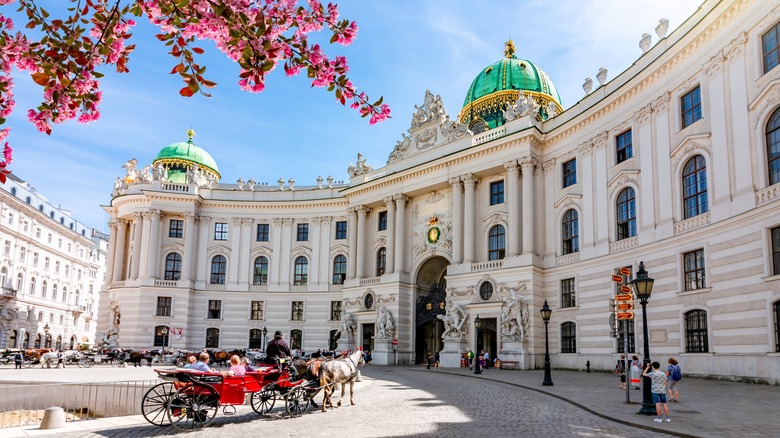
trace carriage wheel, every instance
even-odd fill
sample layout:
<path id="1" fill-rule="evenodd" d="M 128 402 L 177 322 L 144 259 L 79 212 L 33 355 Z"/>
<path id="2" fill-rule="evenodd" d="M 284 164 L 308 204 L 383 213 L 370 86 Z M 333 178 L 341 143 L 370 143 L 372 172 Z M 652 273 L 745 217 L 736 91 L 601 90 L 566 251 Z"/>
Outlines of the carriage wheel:
<path id="1" fill-rule="evenodd" d="M 297 417 L 306 412 L 310 402 L 308 391 L 307 389 L 301 386 L 297 386 L 289 391 L 285 399 L 286 400 L 285 409 L 288 414 L 293 417 Z"/>
<path id="2" fill-rule="evenodd" d="M 81 359 L 77 362 L 78 367 L 90 368 L 94 366 L 95 364 L 94 360 L 90 358 L 86 357 Z"/>
<path id="3" fill-rule="evenodd" d="M 30 358 L 25 358 L 22 365 L 24 369 L 25 368 L 32 368 L 36 361 Z"/>
<path id="4" fill-rule="evenodd" d="M 167 412 L 167 406 L 170 400 L 177 392 L 173 382 L 164 382 L 150 388 L 143 397 L 141 407 L 142 413 L 145 419 L 150 423 L 156 426 L 166 426 L 170 424 Z"/>
<path id="5" fill-rule="evenodd" d="M 120 367 L 122 366 L 124 362 L 122 359 L 118 358 L 114 358 L 112 359 L 111 359 L 110 363 L 112 367 Z"/>
<path id="6" fill-rule="evenodd" d="M 263 391 L 257 392 L 252 393 L 250 401 L 252 406 L 253 410 L 259 414 L 262 415 L 268 412 L 273 408 L 276 398 L 276 393 L 274 390 L 264 389 Z"/>
<path id="7" fill-rule="evenodd" d="M 167 414 L 171 425 L 180 430 L 191 430 L 206 426 L 214 417 L 218 411 L 219 403 L 219 395 L 212 387 L 205 385 L 193 385 L 181 389 L 176 393 L 172 395 L 168 403 Z"/>

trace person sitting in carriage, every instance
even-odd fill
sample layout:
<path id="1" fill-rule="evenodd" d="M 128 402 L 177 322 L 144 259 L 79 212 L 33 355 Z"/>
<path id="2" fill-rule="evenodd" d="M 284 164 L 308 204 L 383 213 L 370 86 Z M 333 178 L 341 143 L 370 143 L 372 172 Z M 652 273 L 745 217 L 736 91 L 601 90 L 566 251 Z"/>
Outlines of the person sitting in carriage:
<path id="1" fill-rule="evenodd" d="M 277 330 L 274 334 L 274 338 L 267 343 L 266 350 L 266 355 L 264 359 L 264 363 L 272 364 L 276 363 L 276 358 L 291 358 L 292 356 L 290 348 L 284 339 L 281 331 Z"/>
<path id="2" fill-rule="evenodd" d="M 191 369 L 199 371 L 208 372 L 212 373 L 217 372 L 208 365 L 209 359 L 209 353 L 205 351 L 200 353 L 198 361 L 193 365 L 192 365 Z"/>

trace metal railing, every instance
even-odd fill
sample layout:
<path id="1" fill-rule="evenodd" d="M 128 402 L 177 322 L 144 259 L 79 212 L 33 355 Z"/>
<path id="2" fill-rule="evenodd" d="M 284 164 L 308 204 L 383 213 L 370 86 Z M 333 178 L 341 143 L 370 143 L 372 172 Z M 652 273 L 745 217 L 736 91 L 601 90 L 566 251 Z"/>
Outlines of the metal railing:
<path id="1" fill-rule="evenodd" d="M 0 428 L 17 427 L 40 424 L 46 409 L 55 406 L 62 407 L 66 415 L 66 421 L 70 422 L 100 418 L 141 414 L 141 403 L 143 395 L 154 385 L 161 383 L 161 379 L 153 380 L 116 382 L 26 385 L 0 385 Z"/>

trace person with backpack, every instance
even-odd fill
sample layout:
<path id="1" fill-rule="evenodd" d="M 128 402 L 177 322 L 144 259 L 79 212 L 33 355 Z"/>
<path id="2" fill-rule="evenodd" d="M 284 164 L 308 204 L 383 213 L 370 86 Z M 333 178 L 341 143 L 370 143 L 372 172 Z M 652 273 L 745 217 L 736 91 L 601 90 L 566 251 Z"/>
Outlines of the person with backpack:
<path id="1" fill-rule="evenodd" d="M 469 366 L 469 370 L 472 370 L 474 357 L 475 356 L 473 351 L 469 350 L 467 354 L 467 357 Z"/>
<path id="2" fill-rule="evenodd" d="M 618 358 L 617 364 L 615 368 L 615 373 L 620 376 L 620 389 L 625 391 L 626 387 L 625 362 L 625 355 L 621 354 L 620 360 Z"/>
<path id="3" fill-rule="evenodd" d="M 675 402 L 679 402 L 679 391 L 678 386 L 681 379 L 681 369 L 678 362 L 675 358 L 671 357 L 668 361 L 669 365 L 667 369 L 667 374 L 668 380 L 667 380 L 669 396 L 671 401 Z"/>

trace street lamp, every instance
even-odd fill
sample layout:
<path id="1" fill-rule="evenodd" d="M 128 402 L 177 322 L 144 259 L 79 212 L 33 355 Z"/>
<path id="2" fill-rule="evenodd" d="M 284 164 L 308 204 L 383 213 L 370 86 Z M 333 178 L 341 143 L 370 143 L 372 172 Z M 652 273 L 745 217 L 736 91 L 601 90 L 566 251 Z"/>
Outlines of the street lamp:
<path id="1" fill-rule="evenodd" d="M 642 261 L 640 261 L 639 269 L 635 278 L 631 283 L 637 296 L 639 297 L 642 308 L 643 318 L 643 338 L 644 342 L 643 373 L 647 368 L 650 363 L 649 344 L 648 328 L 646 312 L 646 306 L 651 294 L 654 283 L 654 279 L 648 277 L 648 274 Z M 655 405 L 652 400 L 651 389 L 651 382 L 649 377 L 643 377 L 643 399 L 639 414 L 650 415 L 656 415 Z"/>
<path id="2" fill-rule="evenodd" d="M 478 355 L 478 350 L 476 347 L 476 343 L 477 339 L 476 339 L 479 335 L 479 331 L 482 326 L 482 321 L 477 314 L 474 322 L 475 330 L 475 342 L 474 359 L 473 357 L 474 363 L 474 374 L 481 374 L 482 372 L 480 365 L 480 359 L 481 359 Z"/>
<path id="3" fill-rule="evenodd" d="M 545 348 L 544 371 L 544 375 L 543 386 L 553 386 L 553 383 L 551 379 L 551 372 L 549 350 L 548 325 L 551 315 L 552 311 L 548 304 L 546 298 L 543 305 L 540 311 L 543 321 L 545 325 Z"/>
<path id="4" fill-rule="evenodd" d="M 262 330 L 263 342 L 263 351 L 267 350 L 266 349 L 266 341 L 267 329 L 265 325 Z"/>
<path id="5" fill-rule="evenodd" d="M 48 323 L 46 323 L 43 329 L 45 334 L 48 335 L 49 331 L 50 331 L 50 327 L 49 327 Z"/>

